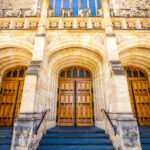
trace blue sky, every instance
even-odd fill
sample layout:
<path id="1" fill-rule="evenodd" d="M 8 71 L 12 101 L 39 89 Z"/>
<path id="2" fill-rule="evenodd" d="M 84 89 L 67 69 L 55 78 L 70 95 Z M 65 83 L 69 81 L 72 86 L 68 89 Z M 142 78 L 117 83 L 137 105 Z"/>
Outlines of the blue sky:
<path id="1" fill-rule="evenodd" d="M 73 16 L 77 16 L 78 14 L 78 0 L 72 0 L 73 14 Z M 60 16 L 61 1 L 62 0 L 56 0 L 55 12 L 55 16 Z M 95 0 L 89 0 L 90 2 L 91 16 L 95 16 L 96 15 L 95 6 Z M 87 0 L 81 0 L 81 8 L 87 8 Z M 69 0 L 64 0 L 64 4 L 63 8 L 69 8 Z M 100 7 L 100 2 L 101 1 L 97 0 L 98 4 L 98 7 Z M 51 5 L 53 8 L 53 0 L 51 0 Z"/>

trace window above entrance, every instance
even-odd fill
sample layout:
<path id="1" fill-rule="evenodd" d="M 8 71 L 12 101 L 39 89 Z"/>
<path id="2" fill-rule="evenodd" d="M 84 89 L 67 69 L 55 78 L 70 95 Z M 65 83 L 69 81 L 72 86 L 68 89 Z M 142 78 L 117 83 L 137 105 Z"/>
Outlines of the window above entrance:
<path id="1" fill-rule="evenodd" d="M 60 73 L 60 78 L 91 78 L 91 74 L 89 70 L 88 69 L 77 66 L 73 67 L 71 67 L 63 69 Z"/>

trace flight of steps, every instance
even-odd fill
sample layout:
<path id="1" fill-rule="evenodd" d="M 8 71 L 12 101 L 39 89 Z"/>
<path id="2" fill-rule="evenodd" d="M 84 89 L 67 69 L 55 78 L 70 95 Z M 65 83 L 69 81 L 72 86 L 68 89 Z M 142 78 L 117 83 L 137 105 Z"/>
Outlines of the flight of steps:
<path id="1" fill-rule="evenodd" d="M 78 128 L 70 127 L 57 127 L 47 130 L 47 132 L 43 137 L 38 148 L 38 150 L 115 150 L 113 146 L 112 147 L 112 142 L 110 141 L 109 137 L 105 132 L 104 130 L 94 127 L 76 127 Z"/>
<path id="2" fill-rule="evenodd" d="M 13 129 L 12 127 L 0 127 L 0 150 L 10 150 L 11 146 L 11 142 Z"/>
<path id="3" fill-rule="evenodd" d="M 140 131 L 141 145 L 143 150 L 150 150 L 150 127 L 140 127 Z"/>

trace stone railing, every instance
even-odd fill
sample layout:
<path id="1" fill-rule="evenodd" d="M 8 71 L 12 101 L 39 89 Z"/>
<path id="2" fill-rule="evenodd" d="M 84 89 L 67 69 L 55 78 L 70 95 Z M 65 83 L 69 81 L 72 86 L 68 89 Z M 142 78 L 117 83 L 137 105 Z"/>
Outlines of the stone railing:
<path id="1" fill-rule="evenodd" d="M 10 9 L 4 9 L 0 10 L 0 18 L 15 17 L 22 17 L 20 18 L 25 17 L 39 17 L 40 13 L 40 10 L 36 10 L 36 11 L 29 9 L 17 9 L 19 10 L 15 9 L 16 10 Z"/>
<path id="2" fill-rule="evenodd" d="M 85 18 L 77 17 L 73 18 L 73 17 L 66 18 L 54 17 L 50 17 L 52 18 L 48 18 L 47 27 L 47 29 L 56 29 L 54 28 L 63 29 L 104 29 L 104 25 L 103 20 L 102 18 L 95 17 L 91 17 Z"/>
<path id="3" fill-rule="evenodd" d="M 150 17 L 150 9 L 111 9 L 110 14 L 111 12 L 111 17 L 129 17 L 127 18 L 132 17 Z"/>
<path id="4" fill-rule="evenodd" d="M 0 27 L 1 31 L 3 29 L 37 29 L 38 27 L 39 19 L 37 18 L 0 18 Z"/>
<path id="5" fill-rule="evenodd" d="M 113 29 L 124 29 L 131 30 L 129 29 L 134 30 L 141 30 L 139 29 L 144 30 L 150 29 L 150 19 L 142 18 L 112 18 L 112 23 Z"/>
<path id="6" fill-rule="evenodd" d="M 46 28 L 49 29 L 85 29 L 100 29 L 100 30 L 105 28 L 104 23 L 104 19 L 101 17 L 85 17 L 87 18 L 79 17 L 70 17 L 66 18 L 62 17 L 51 17 L 47 18 L 47 23 Z M 18 17 L 12 18 L 8 17 L 10 18 L 0 18 L 0 30 L 4 30 L 8 29 L 15 30 L 26 30 L 24 29 L 33 30 L 38 29 L 39 19 L 41 18 L 35 17 L 17 18 Z M 113 29 L 124 30 L 149 30 L 150 28 L 150 19 L 148 18 L 127 18 L 117 17 L 113 17 L 112 20 L 112 25 Z"/>

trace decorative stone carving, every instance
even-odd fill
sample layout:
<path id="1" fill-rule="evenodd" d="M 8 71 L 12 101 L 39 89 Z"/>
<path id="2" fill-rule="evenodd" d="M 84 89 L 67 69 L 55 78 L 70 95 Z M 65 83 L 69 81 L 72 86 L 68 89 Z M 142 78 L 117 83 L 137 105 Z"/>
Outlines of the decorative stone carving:
<path id="1" fill-rule="evenodd" d="M 72 28 L 73 24 L 72 22 L 64 22 L 64 28 Z"/>
<path id="2" fill-rule="evenodd" d="M 61 9 L 61 16 L 66 17 L 70 17 L 72 14 L 72 9 Z"/>
<path id="3" fill-rule="evenodd" d="M 87 22 L 79 22 L 79 28 L 87 28 Z"/>
<path id="4" fill-rule="evenodd" d="M 16 26 L 14 26 L 18 29 L 20 29 L 24 27 L 24 22 L 16 22 Z"/>
<path id="5" fill-rule="evenodd" d="M 113 28 L 120 29 L 122 28 L 121 22 L 113 22 Z"/>
<path id="6" fill-rule="evenodd" d="M 49 28 L 58 28 L 58 22 L 50 22 L 49 24 Z"/>
<path id="7" fill-rule="evenodd" d="M 29 28 L 34 29 L 38 28 L 38 22 L 30 22 L 29 24 Z"/>
<path id="8" fill-rule="evenodd" d="M 5 29 L 9 28 L 10 22 L 0 22 L 0 28 Z"/>
<path id="9" fill-rule="evenodd" d="M 12 10 L 5 10 L 5 17 L 12 17 L 13 15 L 13 14 Z"/>
<path id="10" fill-rule="evenodd" d="M 150 22 L 142 22 L 142 28 L 147 29 L 149 29 L 150 27 Z"/>
<path id="11" fill-rule="evenodd" d="M 84 17 L 88 17 L 92 14 L 91 13 L 90 9 L 79 9 L 79 16 Z"/>
<path id="12" fill-rule="evenodd" d="M 100 17 L 104 16 L 103 15 L 102 9 L 97 9 L 96 11 L 96 15 Z"/>
<path id="13" fill-rule="evenodd" d="M 94 20 L 93 25 L 93 27 L 97 29 L 100 28 L 101 28 L 101 22 L 95 22 Z"/>
<path id="14" fill-rule="evenodd" d="M 48 15 L 49 17 L 54 16 L 54 9 L 51 8 L 48 12 Z"/>
<path id="15" fill-rule="evenodd" d="M 133 22 L 128 22 L 127 25 L 128 28 L 131 29 L 135 29 L 136 28 L 136 24 Z"/>

